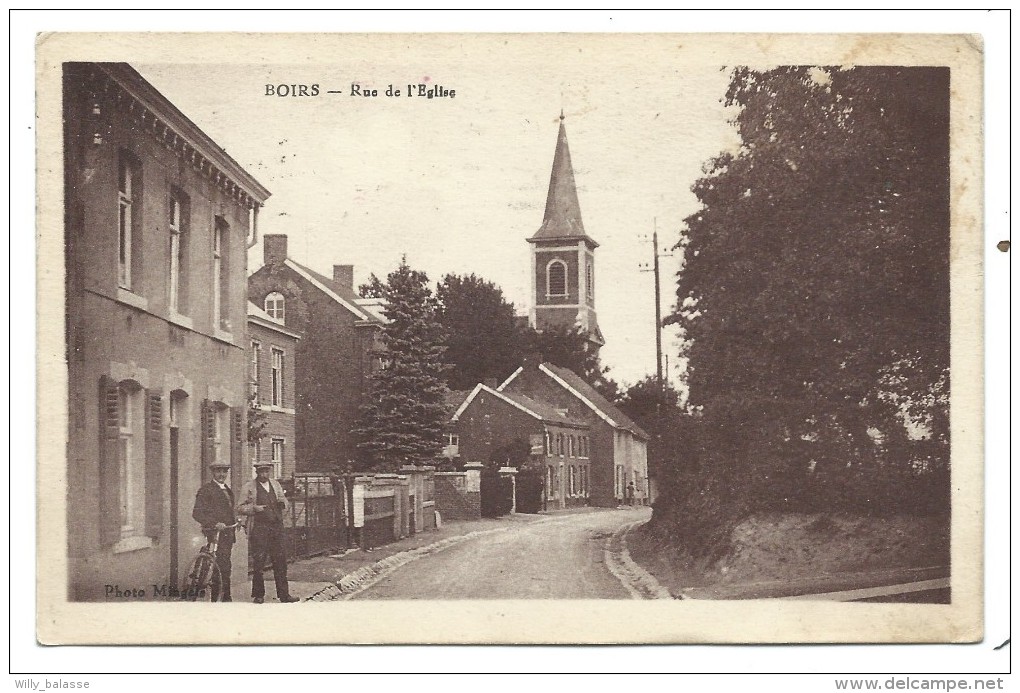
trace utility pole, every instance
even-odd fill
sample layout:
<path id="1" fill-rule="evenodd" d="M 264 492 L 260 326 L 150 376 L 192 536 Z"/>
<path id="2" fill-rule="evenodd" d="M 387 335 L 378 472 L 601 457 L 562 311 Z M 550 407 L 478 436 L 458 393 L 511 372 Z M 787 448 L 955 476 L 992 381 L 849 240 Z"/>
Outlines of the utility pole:
<path id="1" fill-rule="evenodd" d="M 650 268 L 648 264 L 641 264 L 641 272 L 654 272 L 655 310 L 656 363 L 656 382 L 660 392 L 664 389 L 663 373 L 662 334 L 661 300 L 660 281 L 660 257 L 671 257 L 669 253 L 660 256 L 657 235 L 657 218 L 653 218 L 653 233 L 652 237 L 653 255 L 653 261 Z"/>

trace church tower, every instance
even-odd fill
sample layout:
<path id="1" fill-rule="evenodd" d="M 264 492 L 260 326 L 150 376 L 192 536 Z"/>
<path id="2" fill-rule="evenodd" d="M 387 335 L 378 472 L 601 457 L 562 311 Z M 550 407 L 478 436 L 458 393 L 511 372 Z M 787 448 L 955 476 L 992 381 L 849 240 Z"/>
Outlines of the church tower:
<path id="1" fill-rule="evenodd" d="M 539 229 L 528 241 L 531 247 L 532 306 L 529 317 L 530 326 L 540 331 L 550 327 L 570 328 L 577 326 L 587 333 L 592 346 L 597 349 L 605 343 L 597 322 L 595 307 L 595 251 L 599 244 L 586 234 L 583 226 L 564 123 L 562 111 L 543 222 Z"/>

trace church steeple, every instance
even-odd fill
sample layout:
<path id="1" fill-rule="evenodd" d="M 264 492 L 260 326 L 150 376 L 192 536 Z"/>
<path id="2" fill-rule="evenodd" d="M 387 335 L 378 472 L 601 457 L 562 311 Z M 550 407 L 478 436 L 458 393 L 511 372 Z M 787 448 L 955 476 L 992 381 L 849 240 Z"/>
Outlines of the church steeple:
<path id="1" fill-rule="evenodd" d="M 587 236 L 583 225 L 564 121 L 564 115 L 561 109 L 559 129 L 547 196 L 543 223 L 531 240 L 561 238 L 587 238 L 596 248 L 598 244 Z"/>
<path id="2" fill-rule="evenodd" d="M 587 333 L 592 346 L 597 349 L 605 343 L 598 325 L 594 305 L 594 253 L 598 245 L 584 230 L 562 110 L 543 220 L 539 230 L 528 240 L 532 251 L 532 309 L 529 317 L 531 326 L 539 331 L 549 327 L 571 328 L 577 326 Z"/>

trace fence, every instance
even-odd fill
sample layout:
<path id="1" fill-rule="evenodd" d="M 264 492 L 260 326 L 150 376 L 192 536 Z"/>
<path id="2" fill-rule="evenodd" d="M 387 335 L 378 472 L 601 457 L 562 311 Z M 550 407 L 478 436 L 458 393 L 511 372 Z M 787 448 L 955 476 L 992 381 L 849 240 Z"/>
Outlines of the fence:
<path id="1" fill-rule="evenodd" d="M 292 558 L 302 558 L 349 545 L 345 481 L 340 477 L 302 473 L 281 481 L 290 504 L 290 513 L 284 519 L 288 556 Z"/>

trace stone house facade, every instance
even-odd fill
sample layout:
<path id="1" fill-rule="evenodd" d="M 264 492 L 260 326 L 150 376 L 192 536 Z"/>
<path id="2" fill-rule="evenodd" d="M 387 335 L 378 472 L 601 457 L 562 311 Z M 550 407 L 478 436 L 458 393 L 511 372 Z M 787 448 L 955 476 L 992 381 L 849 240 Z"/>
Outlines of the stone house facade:
<path id="1" fill-rule="evenodd" d="M 67 498 L 68 598 L 74 601 L 115 598 L 115 587 L 145 590 L 149 599 L 179 584 L 203 539 L 191 515 L 195 496 L 213 460 L 230 461 L 229 483 L 235 488 L 250 475 L 242 439 L 246 424 L 246 253 L 268 191 L 131 67 L 123 63 L 66 63 L 63 68 L 66 284 L 66 354 L 68 367 Z M 244 556 L 247 548 L 242 535 L 234 554 Z M 246 577 L 241 569 L 233 574 L 239 590 Z"/>

